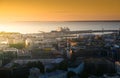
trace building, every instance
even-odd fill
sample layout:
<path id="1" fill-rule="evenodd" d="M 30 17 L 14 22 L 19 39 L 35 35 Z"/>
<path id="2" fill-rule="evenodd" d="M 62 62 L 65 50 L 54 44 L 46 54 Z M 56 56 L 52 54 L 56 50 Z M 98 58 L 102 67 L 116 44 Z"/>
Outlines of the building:
<path id="1" fill-rule="evenodd" d="M 76 72 L 74 73 L 79 74 L 82 72 L 84 68 L 84 62 L 80 63 L 77 67 L 70 67 L 69 66 L 68 71 Z"/>
<path id="2" fill-rule="evenodd" d="M 14 52 L 18 53 L 18 49 L 14 48 L 6 48 L 2 50 L 4 51 L 2 52 Z"/>
<path id="3" fill-rule="evenodd" d="M 65 71 L 60 70 L 56 70 L 56 71 L 48 73 L 43 74 L 45 75 L 40 75 L 39 78 L 67 78 L 67 72 Z"/>
<path id="4" fill-rule="evenodd" d="M 64 58 L 55 58 L 53 59 L 19 59 L 13 60 L 13 63 L 17 63 L 22 65 L 23 64 L 27 64 L 29 62 L 35 62 L 39 61 L 43 63 L 44 64 L 57 63 L 61 62 L 63 59 Z"/>

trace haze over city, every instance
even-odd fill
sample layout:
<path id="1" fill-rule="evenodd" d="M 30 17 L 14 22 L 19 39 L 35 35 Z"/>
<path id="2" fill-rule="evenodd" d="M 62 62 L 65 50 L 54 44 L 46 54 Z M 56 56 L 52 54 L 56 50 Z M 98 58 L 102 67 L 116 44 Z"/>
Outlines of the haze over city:
<path id="1" fill-rule="evenodd" d="M 120 78 L 120 0 L 0 0 L 0 78 Z"/>
<path id="2" fill-rule="evenodd" d="M 54 30 L 58 29 L 58 27 L 68 27 L 70 30 L 71 31 L 87 30 L 102 30 L 103 27 L 105 30 L 119 30 L 120 26 L 120 23 L 118 22 L 17 22 L 15 23 L 9 23 L 5 24 L 4 22 L 4 24 L 0 24 L 0 31 L 5 32 L 18 32 L 23 34 L 32 33 L 39 33 L 46 32 L 50 32 Z"/>
<path id="3" fill-rule="evenodd" d="M 43 26 L 47 27 L 49 25 L 42 25 L 41 27 L 39 26 L 36 28 L 40 28 L 39 30 L 32 27 L 36 25 L 25 24 L 21 23 L 23 24 L 17 23 L 16 25 L 16 22 L 33 22 L 38 21 L 36 22 L 43 21 L 103 21 L 120 20 L 120 8 L 119 10 L 120 4 L 119 6 L 120 2 L 119 0 L 73 0 L 75 1 L 71 0 L 0 0 L 0 31 L 9 31 L 26 33 L 29 32 L 33 33 L 33 31 L 38 32 L 42 27 L 43 31 L 47 31 L 48 29 L 48 32 L 53 29 L 51 29 L 43 28 Z M 31 31 L 24 30 L 26 29 L 28 29 Z M 23 28 L 24 26 L 26 28 L 24 29 Z M 15 23 L 14 25 L 13 23 L 14 21 Z M 67 26 L 65 25 L 64 25 L 65 27 Z M 54 28 L 55 29 L 58 27 Z M 76 29 L 78 29 L 77 27 Z M 11 23 L 12 22 L 12 25 Z"/>
<path id="4" fill-rule="evenodd" d="M 79 21 L 84 20 L 84 21 L 89 20 L 120 20 L 120 8 L 119 10 L 120 4 L 119 6 L 120 2 L 119 0 L 85 0 L 51 0 L 0 0 L 0 20 L 1 22 L 12 21 L 77 21 L 75 20 Z"/>

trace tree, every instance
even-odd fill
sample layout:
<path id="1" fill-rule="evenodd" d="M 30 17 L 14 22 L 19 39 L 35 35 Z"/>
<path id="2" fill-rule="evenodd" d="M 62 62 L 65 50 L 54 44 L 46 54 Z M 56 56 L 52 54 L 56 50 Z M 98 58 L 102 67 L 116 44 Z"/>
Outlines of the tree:
<path id="1" fill-rule="evenodd" d="M 15 68 L 20 67 L 20 64 L 18 63 L 13 63 L 13 66 L 11 67 Z"/>
<path id="2" fill-rule="evenodd" d="M 28 62 L 27 65 L 28 68 L 36 67 L 39 68 L 41 73 L 42 73 L 46 72 L 43 70 L 45 69 L 43 64 L 41 63 L 43 62 L 38 61 L 36 62 Z"/>
<path id="3" fill-rule="evenodd" d="M 23 43 L 18 43 L 16 44 L 9 44 L 10 47 L 15 47 L 13 48 L 21 49 L 25 48 L 25 44 Z"/>
<path id="4" fill-rule="evenodd" d="M 59 70 L 63 70 L 67 71 L 68 67 L 68 65 L 67 60 L 66 62 L 65 60 L 61 62 L 58 67 Z"/>
<path id="5" fill-rule="evenodd" d="M 44 71 L 45 69 L 43 64 L 41 63 L 43 62 L 37 61 L 35 67 L 39 68 L 41 73 L 42 73 L 46 72 Z"/>
<path id="6" fill-rule="evenodd" d="M 72 71 L 69 71 L 67 74 L 67 78 L 73 78 L 71 77 L 76 76 L 76 73 Z"/>

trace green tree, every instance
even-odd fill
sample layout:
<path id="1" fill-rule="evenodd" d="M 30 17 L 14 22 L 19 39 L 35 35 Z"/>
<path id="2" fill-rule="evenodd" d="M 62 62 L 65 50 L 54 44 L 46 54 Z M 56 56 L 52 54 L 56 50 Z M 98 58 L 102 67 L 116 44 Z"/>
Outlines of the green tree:
<path id="1" fill-rule="evenodd" d="M 25 48 L 25 44 L 23 43 L 18 43 L 16 44 L 9 44 L 10 47 L 15 47 L 13 48 L 21 49 Z"/>

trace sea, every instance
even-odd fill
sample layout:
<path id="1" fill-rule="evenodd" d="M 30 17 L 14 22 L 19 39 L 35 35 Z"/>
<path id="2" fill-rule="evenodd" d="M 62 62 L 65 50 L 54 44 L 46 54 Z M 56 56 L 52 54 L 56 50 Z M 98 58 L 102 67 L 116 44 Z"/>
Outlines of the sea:
<path id="1" fill-rule="evenodd" d="M 71 22 L 40 22 L 36 21 L 38 22 L 34 21 L 36 22 L 30 21 L 26 21 L 22 22 L 16 22 L 0 24 L 0 31 L 11 32 L 19 32 L 24 34 L 31 33 L 35 33 L 46 32 L 50 32 L 57 29 L 59 27 L 67 27 L 72 31 L 87 30 L 103 30 L 101 29 L 108 30 L 119 30 L 120 28 L 120 22 L 117 21 L 111 22 L 112 21 L 108 22 L 101 22 L 103 21 L 99 22 L 101 21 L 97 22 L 81 22 L 77 21 Z"/>

